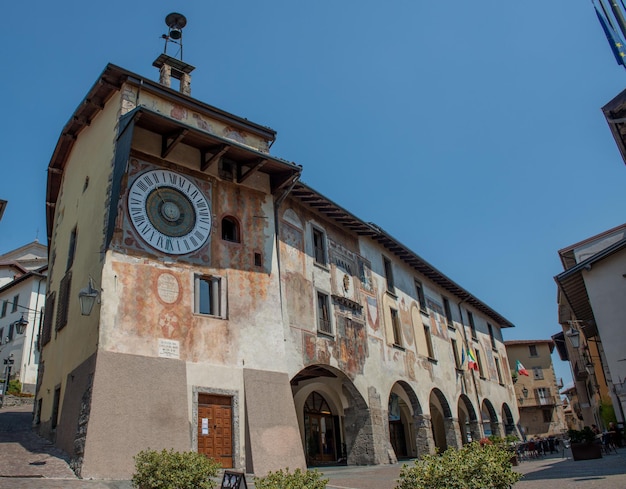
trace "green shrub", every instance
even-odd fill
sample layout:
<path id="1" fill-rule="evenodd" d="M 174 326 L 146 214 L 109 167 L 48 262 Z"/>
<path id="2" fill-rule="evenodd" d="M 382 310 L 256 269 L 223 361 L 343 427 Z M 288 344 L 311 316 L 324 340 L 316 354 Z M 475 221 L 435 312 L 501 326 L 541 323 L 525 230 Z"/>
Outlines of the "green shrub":
<path id="1" fill-rule="evenodd" d="M 211 478 L 217 476 L 220 464 L 202 454 L 195 452 L 176 452 L 172 450 L 164 450 L 159 452 L 152 450 L 141 451 L 134 457 L 135 463 L 135 472 L 132 477 L 132 486 L 141 489 L 212 489 L 217 485 Z"/>
<path id="2" fill-rule="evenodd" d="M 426 455 L 420 460 L 415 461 L 413 466 L 404 465 L 401 469 L 399 483 L 395 489 L 506 489 L 519 480 L 523 476 L 512 470 L 511 459 L 511 453 L 501 446 L 490 444 L 482 446 L 478 443 L 474 442 L 460 449 L 450 448 L 440 455 Z"/>
<path id="3" fill-rule="evenodd" d="M 572 443 L 593 443 L 596 439 L 596 435 L 589 426 L 585 426 L 582 430 L 569 429 L 567 433 L 569 438 Z"/>
<path id="4" fill-rule="evenodd" d="M 20 381 L 16 379 L 14 380 L 9 381 L 7 393 L 11 395 L 19 396 L 21 393 L 22 386 Z"/>
<path id="5" fill-rule="evenodd" d="M 282 469 L 275 472 L 270 472 L 266 477 L 254 477 L 255 489 L 325 489 L 328 479 L 320 479 L 324 475 L 316 469 L 311 471 L 304 471 L 297 469 L 291 474 L 288 468 L 283 471 Z"/>

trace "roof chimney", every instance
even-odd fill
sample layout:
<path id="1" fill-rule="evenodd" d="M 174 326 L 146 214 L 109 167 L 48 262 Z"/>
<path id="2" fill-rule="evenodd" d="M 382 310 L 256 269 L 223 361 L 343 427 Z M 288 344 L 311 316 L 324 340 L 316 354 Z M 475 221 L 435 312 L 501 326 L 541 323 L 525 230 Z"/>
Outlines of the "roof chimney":
<path id="1" fill-rule="evenodd" d="M 164 52 L 153 62 L 153 66 L 157 67 L 160 71 L 160 77 L 159 82 L 166 87 L 171 87 L 171 77 L 179 80 L 180 84 L 179 91 L 186 95 L 191 95 L 191 78 L 190 74 L 195 68 L 195 67 L 183 61 L 183 37 L 182 29 L 186 26 L 187 20 L 182 14 L 176 13 L 171 13 L 166 17 L 165 22 L 168 27 L 168 33 L 161 36 L 165 41 Z M 167 49 L 169 43 L 176 44 L 179 48 L 176 57 L 168 56 Z"/>

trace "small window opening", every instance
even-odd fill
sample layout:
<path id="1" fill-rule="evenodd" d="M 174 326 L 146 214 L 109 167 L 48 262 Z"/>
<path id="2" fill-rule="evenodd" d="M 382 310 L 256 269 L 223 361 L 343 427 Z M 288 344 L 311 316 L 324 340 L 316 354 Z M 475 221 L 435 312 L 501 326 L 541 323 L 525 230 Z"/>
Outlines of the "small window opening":
<path id="1" fill-rule="evenodd" d="M 234 218 L 227 216 L 222 219 L 222 239 L 226 241 L 240 243 L 240 234 L 238 222 Z"/>

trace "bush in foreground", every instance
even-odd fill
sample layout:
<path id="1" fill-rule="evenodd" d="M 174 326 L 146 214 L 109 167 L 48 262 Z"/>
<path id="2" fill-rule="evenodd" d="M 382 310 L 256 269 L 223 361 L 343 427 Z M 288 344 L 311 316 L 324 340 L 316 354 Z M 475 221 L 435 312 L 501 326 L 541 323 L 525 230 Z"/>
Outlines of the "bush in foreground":
<path id="1" fill-rule="evenodd" d="M 320 479 L 324 475 L 316 469 L 311 471 L 304 471 L 297 469 L 291 474 L 288 468 L 283 471 L 282 469 L 275 472 L 270 472 L 266 477 L 254 477 L 255 489 L 325 489 L 328 479 Z"/>
<path id="2" fill-rule="evenodd" d="M 195 452 L 177 452 L 165 449 L 161 451 L 149 450 L 141 451 L 134 457 L 135 463 L 135 472 L 132 477 L 132 485 L 138 489 L 212 489 L 217 485 L 211 478 L 217 476 L 220 464 L 202 454 Z"/>
<path id="3" fill-rule="evenodd" d="M 399 483 L 396 489 L 507 489 L 521 478 L 521 474 L 513 472 L 511 462 L 511 452 L 497 445 L 489 444 L 483 446 L 475 442 L 458 449 L 450 448 L 440 455 L 426 455 L 420 460 L 415 461 L 413 466 L 404 465 L 401 470 Z"/>

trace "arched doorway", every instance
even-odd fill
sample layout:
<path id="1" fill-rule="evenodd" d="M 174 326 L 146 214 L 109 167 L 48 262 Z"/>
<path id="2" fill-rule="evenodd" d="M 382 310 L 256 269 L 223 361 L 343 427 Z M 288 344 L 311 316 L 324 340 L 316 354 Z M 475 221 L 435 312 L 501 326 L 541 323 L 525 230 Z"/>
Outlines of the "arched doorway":
<path id="1" fill-rule="evenodd" d="M 485 399 L 482 404 L 481 411 L 481 415 L 484 435 L 487 437 L 492 436 L 501 436 L 499 424 L 496 412 L 491 402 L 487 399 Z"/>
<path id="2" fill-rule="evenodd" d="M 418 454 L 418 449 L 417 447 L 419 434 L 416 428 L 416 418 L 422 416 L 422 410 L 416 395 L 412 388 L 405 382 L 401 381 L 395 383 L 392 388 L 389 396 L 388 405 L 388 421 L 390 442 L 397 459 L 415 458 Z"/>
<path id="3" fill-rule="evenodd" d="M 463 393 L 459 398 L 458 405 L 458 420 L 461 436 L 462 444 L 467 444 L 480 439 L 480 433 L 479 424 L 477 419 L 476 412 L 469 398 Z"/>
<path id="4" fill-rule="evenodd" d="M 454 427 L 451 410 L 445 397 L 439 389 L 435 388 L 431 392 L 429 404 L 431 419 L 431 427 L 434 443 L 437 450 L 441 453 L 446 450 L 451 442 L 454 447 L 457 444 L 451 438 L 449 441 L 448 436 L 449 431 L 454 438 Z"/>
<path id="5" fill-rule="evenodd" d="M 514 418 L 511 410 L 507 403 L 503 403 L 502 408 L 502 418 L 504 423 L 505 435 L 513 435 L 518 436 L 517 429 L 515 425 Z"/>
<path id="6" fill-rule="evenodd" d="M 316 391 L 314 391 L 308 397 L 305 403 L 304 408 L 305 440 L 305 455 L 308 465 L 314 465 L 327 464 L 331 462 L 335 462 L 340 458 L 337 447 L 341 445 L 341 440 L 339 436 L 339 421 L 338 416 L 334 416 L 331 411 L 330 407 L 324 396 Z"/>
<path id="7" fill-rule="evenodd" d="M 381 463 L 375 451 L 370 448 L 374 445 L 374 430 L 370 410 L 364 398 L 349 378 L 339 369 L 326 365 L 310 365 L 299 372 L 292 378 L 291 384 L 307 465 L 337 464 L 366 465 Z"/>

